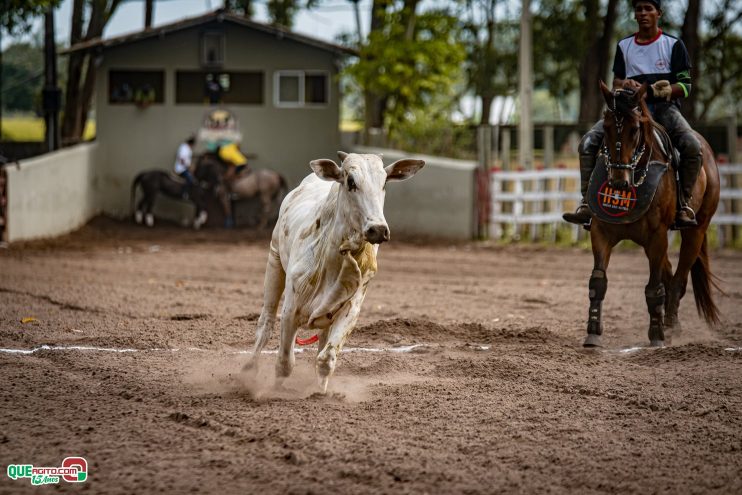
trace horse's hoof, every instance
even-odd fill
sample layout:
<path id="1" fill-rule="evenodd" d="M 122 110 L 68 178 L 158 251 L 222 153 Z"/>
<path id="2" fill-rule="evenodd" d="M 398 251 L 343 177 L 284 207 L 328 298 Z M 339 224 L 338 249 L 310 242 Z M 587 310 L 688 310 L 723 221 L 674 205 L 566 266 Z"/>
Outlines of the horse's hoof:
<path id="1" fill-rule="evenodd" d="M 143 214 L 141 211 L 137 210 L 134 215 L 135 223 L 140 224 L 143 222 Z"/>
<path id="2" fill-rule="evenodd" d="M 654 347 L 658 348 L 665 347 L 665 341 L 663 340 L 650 340 L 650 347 Z"/>
<path id="3" fill-rule="evenodd" d="M 153 227 L 154 225 L 154 218 L 152 214 L 146 214 L 145 217 L 145 223 L 147 226 L 148 227 Z"/>
<path id="4" fill-rule="evenodd" d="M 602 347 L 601 336 L 596 334 L 588 334 L 584 342 L 583 343 L 583 347 L 589 348 L 594 347 Z"/>

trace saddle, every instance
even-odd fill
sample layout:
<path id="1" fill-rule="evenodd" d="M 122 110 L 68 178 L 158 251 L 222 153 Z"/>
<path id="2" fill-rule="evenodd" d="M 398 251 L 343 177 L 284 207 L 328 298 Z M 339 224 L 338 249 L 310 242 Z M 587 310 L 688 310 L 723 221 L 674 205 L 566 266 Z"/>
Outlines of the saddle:
<path id="1" fill-rule="evenodd" d="M 637 168 L 634 172 L 634 183 L 639 183 L 637 187 L 617 188 L 609 185 L 607 168 L 603 157 L 599 156 L 589 182 L 587 194 L 588 206 L 595 216 L 603 222 L 614 224 L 625 224 L 635 222 L 645 214 L 651 204 L 663 174 L 668 170 L 668 164 L 660 161 L 651 161 L 644 167 Z M 662 126 L 655 123 L 655 141 L 665 156 L 671 157 L 670 164 L 676 172 L 679 164 L 679 154 L 672 145 L 670 138 Z"/>
<path id="2" fill-rule="evenodd" d="M 182 177 L 171 170 L 169 173 L 169 178 L 181 185 L 185 186 L 186 184 L 186 180 Z"/>

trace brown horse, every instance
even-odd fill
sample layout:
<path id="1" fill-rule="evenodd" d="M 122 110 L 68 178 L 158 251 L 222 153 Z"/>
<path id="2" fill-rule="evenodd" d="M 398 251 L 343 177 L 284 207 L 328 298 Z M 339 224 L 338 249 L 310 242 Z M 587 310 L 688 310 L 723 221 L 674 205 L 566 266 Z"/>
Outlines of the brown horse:
<path id="1" fill-rule="evenodd" d="M 249 170 L 236 175 L 227 173 L 229 166 L 219 159 L 215 154 L 207 153 L 200 158 L 196 167 L 195 174 L 197 178 L 210 184 L 213 188 L 222 205 L 227 221 L 227 225 L 234 224 L 232 205 L 232 199 L 249 199 L 258 197 L 261 203 L 261 214 L 259 220 L 258 229 L 265 229 L 270 221 L 277 216 L 278 209 L 288 190 L 287 181 L 278 173 L 268 169 Z"/>
<path id="2" fill-rule="evenodd" d="M 648 334 L 651 346 L 663 346 L 666 334 L 670 337 L 679 333 L 678 306 L 686 290 L 688 273 L 691 277 L 697 310 L 708 324 L 719 323 L 719 311 L 712 298 L 712 287 L 717 288 L 710 270 L 707 237 L 706 232 L 719 201 L 720 184 L 718 169 L 710 146 L 700 135 L 696 134 L 702 146 L 703 166 L 693 190 L 691 206 L 696 211 L 697 227 L 681 231 L 682 240 L 677 268 L 674 274 L 668 256 L 668 232 L 674 221 L 677 202 L 677 185 L 672 169 L 662 176 L 649 208 L 637 221 L 621 224 L 604 222 L 594 215 L 590 232 L 595 265 L 589 283 L 590 310 L 584 347 L 601 345 L 602 325 L 601 307 L 607 288 L 606 272 L 613 247 L 621 240 L 629 239 L 642 246 L 649 261 L 650 274 L 645 293 L 650 322 Z M 644 99 L 648 86 L 644 85 L 633 95 L 624 91 L 612 93 L 601 80 L 600 86 L 608 107 L 603 120 L 605 135 L 602 155 L 608 170 L 609 185 L 619 189 L 635 185 L 635 173 L 645 173 L 650 161 L 670 162 L 670 155 L 658 141 L 654 123 Z"/>

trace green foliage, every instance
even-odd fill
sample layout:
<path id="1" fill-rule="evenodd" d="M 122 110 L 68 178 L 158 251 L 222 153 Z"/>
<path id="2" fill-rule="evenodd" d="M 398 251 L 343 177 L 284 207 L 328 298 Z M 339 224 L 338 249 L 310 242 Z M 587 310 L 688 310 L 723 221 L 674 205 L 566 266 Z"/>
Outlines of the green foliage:
<path id="1" fill-rule="evenodd" d="M 11 35 L 28 30 L 31 20 L 35 17 L 43 14 L 49 6 L 56 6 L 60 0 L 0 0 L 0 31 Z"/>
<path id="2" fill-rule="evenodd" d="M 456 84 L 461 80 L 461 66 L 465 57 L 464 49 L 458 38 L 458 20 L 445 10 L 429 11 L 416 16 L 414 36 L 409 39 L 402 9 L 389 12 L 383 29 L 371 33 L 368 40 L 360 49 L 360 60 L 346 70 L 361 87 L 387 97 L 386 120 L 391 135 L 418 110 L 428 108 L 435 102 L 447 101 L 449 106 L 453 104 Z"/>
<path id="3" fill-rule="evenodd" d="M 466 3 L 469 8 L 469 14 L 462 24 L 462 38 L 466 51 L 466 65 L 467 87 L 478 96 L 490 97 L 512 94 L 517 86 L 519 27 L 517 19 L 507 19 L 495 22 L 494 11 L 498 0 L 470 0 Z"/>
<path id="4" fill-rule="evenodd" d="M 38 109 L 36 104 L 43 85 L 43 53 L 41 48 L 28 43 L 18 43 L 9 46 L 3 53 L 2 82 L 2 102 L 4 110 L 29 112 Z"/>
<path id="5" fill-rule="evenodd" d="M 293 25 L 295 17 L 301 6 L 298 0 L 268 0 L 266 7 L 272 24 L 279 25 L 290 29 Z"/>
<path id="6" fill-rule="evenodd" d="M 536 86 L 547 89 L 551 95 L 557 98 L 563 98 L 571 92 L 579 89 L 579 81 L 578 74 L 581 56 L 587 48 L 584 33 L 586 29 L 595 29 L 595 26 L 588 26 L 580 4 L 571 0 L 543 0 L 533 18 L 534 81 Z"/>

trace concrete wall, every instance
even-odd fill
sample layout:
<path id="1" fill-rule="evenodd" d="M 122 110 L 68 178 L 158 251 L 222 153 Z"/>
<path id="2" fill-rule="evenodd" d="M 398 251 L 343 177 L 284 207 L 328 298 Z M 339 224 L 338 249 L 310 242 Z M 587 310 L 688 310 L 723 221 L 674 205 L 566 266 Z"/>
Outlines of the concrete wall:
<path id="1" fill-rule="evenodd" d="M 401 158 L 417 158 L 425 160 L 426 166 L 412 178 L 402 182 L 391 183 L 386 187 L 385 215 L 394 240 L 395 233 L 403 235 L 417 235 L 466 240 L 473 238 L 476 234 L 475 212 L 476 196 L 475 178 L 477 166 L 476 162 L 413 154 L 400 151 L 356 146 L 352 151 L 356 153 L 369 153 L 382 154 L 384 163 L 388 165 Z"/>
<path id="2" fill-rule="evenodd" d="M 101 147 L 101 169 L 102 207 L 105 212 L 117 216 L 125 216 L 129 210 L 129 189 L 132 179 L 139 171 L 153 168 L 172 169 L 177 145 L 198 129 L 209 107 L 205 104 L 175 104 L 176 70 L 200 70 L 200 54 L 201 32 L 219 27 L 225 32 L 225 56 L 224 71 L 261 70 L 264 74 L 264 102 L 260 105 L 227 105 L 237 118 L 244 138 L 243 151 L 258 156 L 250 162 L 253 167 L 274 169 L 286 177 L 292 188 L 310 171 L 308 164 L 312 159 L 333 155 L 339 144 L 339 110 L 336 56 L 328 51 L 226 22 L 221 24 L 215 23 L 166 35 L 160 38 L 139 41 L 104 50 L 97 76 L 98 89 L 96 99 L 97 139 Z M 328 105 L 318 108 L 278 108 L 273 105 L 273 77 L 276 70 L 326 70 L 331 81 Z M 165 71 L 164 102 L 141 109 L 133 105 L 109 105 L 108 100 L 108 73 L 112 70 L 161 69 Z"/>
<path id="3" fill-rule="evenodd" d="M 81 227 L 98 212 L 98 207 L 96 171 L 98 147 L 96 143 L 87 143 L 31 159 L 21 161 L 18 166 L 6 166 L 7 180 L 7 241 L 9 242 L 62 235 Z"/>

